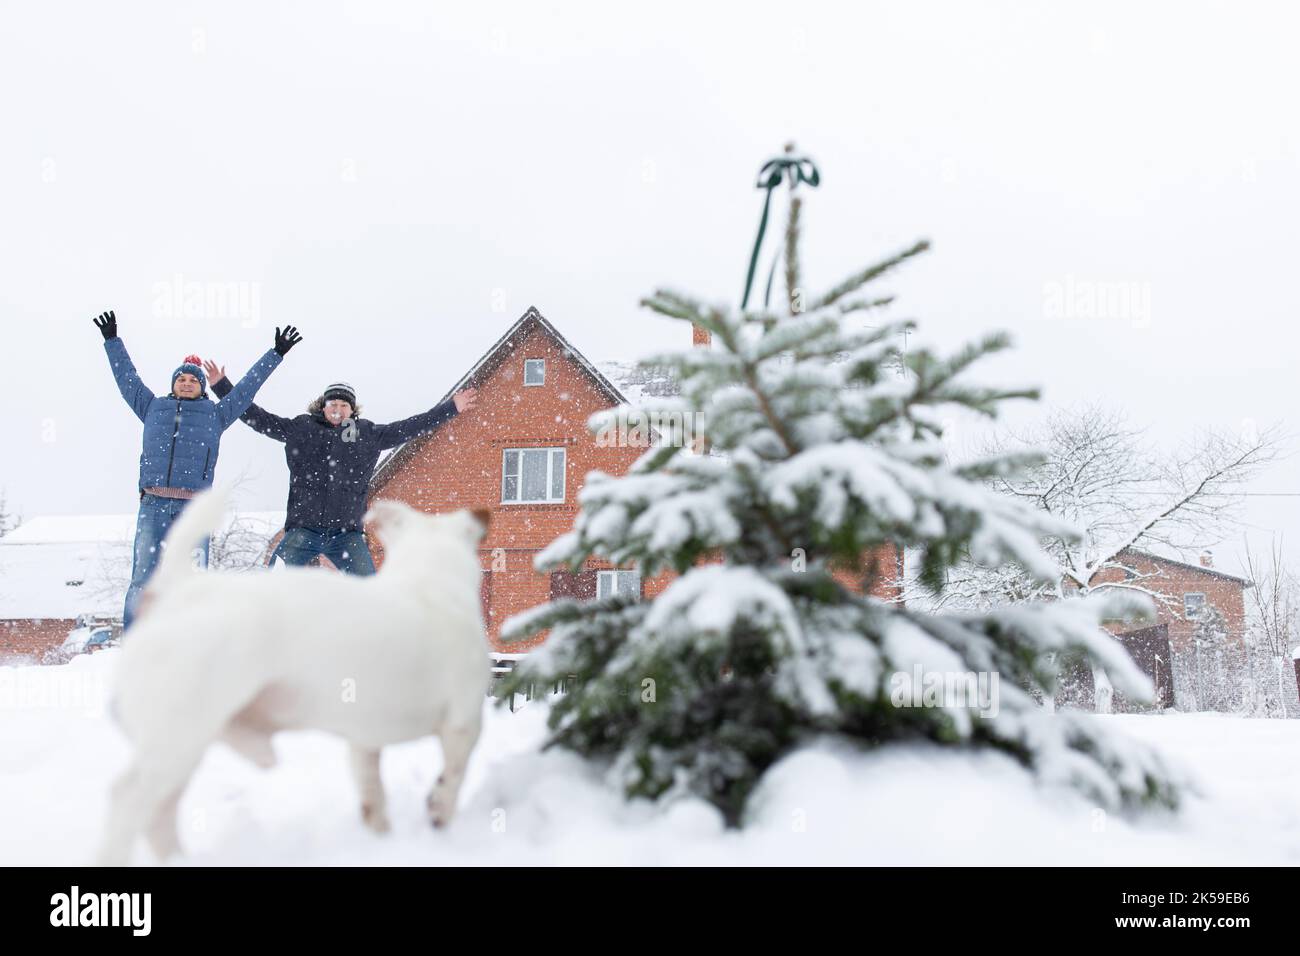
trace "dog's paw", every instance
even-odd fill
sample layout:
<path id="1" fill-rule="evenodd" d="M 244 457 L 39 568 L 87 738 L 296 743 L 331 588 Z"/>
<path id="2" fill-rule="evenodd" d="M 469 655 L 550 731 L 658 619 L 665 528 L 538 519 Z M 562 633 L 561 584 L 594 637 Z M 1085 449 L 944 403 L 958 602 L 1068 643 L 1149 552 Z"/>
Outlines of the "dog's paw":
<path id="1" fill-rule="evenodd" d="M 449 823 L 454 812 L 454 806 L 449 805 L 443 793 L 436 791 L 431 793 L 427 801 L 428 817 L 431 825 L 435 828 L 443 828 Z"/>
<path id="2" fill-rule="evenodd" d="M 362 804 L 362 819 L 366 826 L 377 834 L 387 834 L 391 828 L 390 822 L 385 807 L 368 804 Z"/>

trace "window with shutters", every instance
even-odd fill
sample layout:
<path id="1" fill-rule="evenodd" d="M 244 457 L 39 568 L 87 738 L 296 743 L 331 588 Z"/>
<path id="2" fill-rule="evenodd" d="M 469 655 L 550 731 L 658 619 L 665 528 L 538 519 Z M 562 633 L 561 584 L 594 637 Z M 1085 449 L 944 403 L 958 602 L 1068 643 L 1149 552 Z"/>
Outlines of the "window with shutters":
<path id="1" fill-rule="evenodd" d="M 514 448 L 503 450 L 502 489 L 502 503 L 510 504 L 545 503 L 562 503 L 565 498 L 565 448 Z"/>

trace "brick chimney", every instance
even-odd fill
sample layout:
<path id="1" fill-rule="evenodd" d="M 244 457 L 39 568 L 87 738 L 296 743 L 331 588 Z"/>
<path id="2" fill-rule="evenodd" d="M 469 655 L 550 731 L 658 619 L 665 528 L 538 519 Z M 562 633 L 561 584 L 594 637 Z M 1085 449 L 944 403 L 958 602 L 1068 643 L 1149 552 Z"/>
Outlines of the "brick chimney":
<path id="1" fill-rule="evenodd" d="M 1207 549 L 1202 551 L 1199 558 L 1201 566 L 1207 568 L 1213 568 L 1213 560 L 1212 551 Z"/>
<path id="2" fill-rule="evenodd" d="M 692 343 L 693 347 L 703 347 L 708 348 L 711 344 L 711 333 L 707 330 L 695 325 L 692 326 L 693 332 Z"/>

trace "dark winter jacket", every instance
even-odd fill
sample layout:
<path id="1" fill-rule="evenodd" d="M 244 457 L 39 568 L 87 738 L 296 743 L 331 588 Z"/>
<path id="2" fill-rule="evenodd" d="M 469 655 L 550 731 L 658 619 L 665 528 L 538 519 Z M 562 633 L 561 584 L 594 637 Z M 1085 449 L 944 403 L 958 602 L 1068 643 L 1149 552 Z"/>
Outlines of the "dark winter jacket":
<path id="1" fill-rule="evenodd" d="M 300 527 L 333 530 L 361 530 L 369 485 L 381 452 L 434 429 L 457 414 L 454 401 L 448 400 L 421 414 L 389 424 L 380 424 L 364 419 L 354 419 L 335 427 L 321 414 L 303 414 L 291 419 L 275 415 L 254 404 L 249 406 L 241 419 L 255 430 L 284 444 L 290 476 L 286 529 Z M 214 383 L 213 389 L 220 397 L 232 390 L 227 378 Z"/>
<path id="2" fill-rule="evenodd" d="M 143 441 L 139 472 L 140 489 L 156 486 L 197 490 L 210 487 L 216 467 L 221 436 L 249 406 L 256 393 L 283 358 L 270 349 L 237 384 L 226 389 L 221 402 L 215 404 L 205 393 L 194 399 L 180 399 L 170 395 L 156 396 L 144 386 L 120 337 L 114 337 L 103 343 L 119 390 L 127 403 L 144 424 Z"/>

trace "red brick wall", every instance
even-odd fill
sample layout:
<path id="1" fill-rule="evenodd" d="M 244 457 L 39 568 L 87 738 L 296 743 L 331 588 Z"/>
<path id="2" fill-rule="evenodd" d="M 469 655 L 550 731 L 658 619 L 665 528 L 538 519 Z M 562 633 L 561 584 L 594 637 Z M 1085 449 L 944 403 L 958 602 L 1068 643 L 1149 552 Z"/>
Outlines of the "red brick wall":
<path id="1" fill-rule="evenodd" d="M 69 634 L 77 625 L 76 619 L 0 619 L 0 663 L 11 657 L 32 657 L 39 663 L 47 652 L 60 647 Z"/>
<path id="2" fill-rule="evenodd" d="M 1245 622 L 1244 591 L 1242 582 L 1231 578 L 1202 572 L 1196 569 L 1130 552 L 1123 557 L 1123 563 L 1141 575 L 1156 575 L 1133 583 L 1173 599 L 1171 605 L 1156 601 L 1157 614 L 1156 625 L 1167 624 L 1170 645 L 1176 651 L 1189 650 L 1196 622 L 1187 619 L 1183 612 L 1183 596 L 1187 593 L 1202 593 L 1206 595 L 1206 603 L 1215 607 L 1222 613 L 1227 624 L 1230 641 L 1239 644 L 1244 640 Z M 1093 584 L 1125 580 L 1121 569 L 1107 569 L 1094 577 Z"/>

